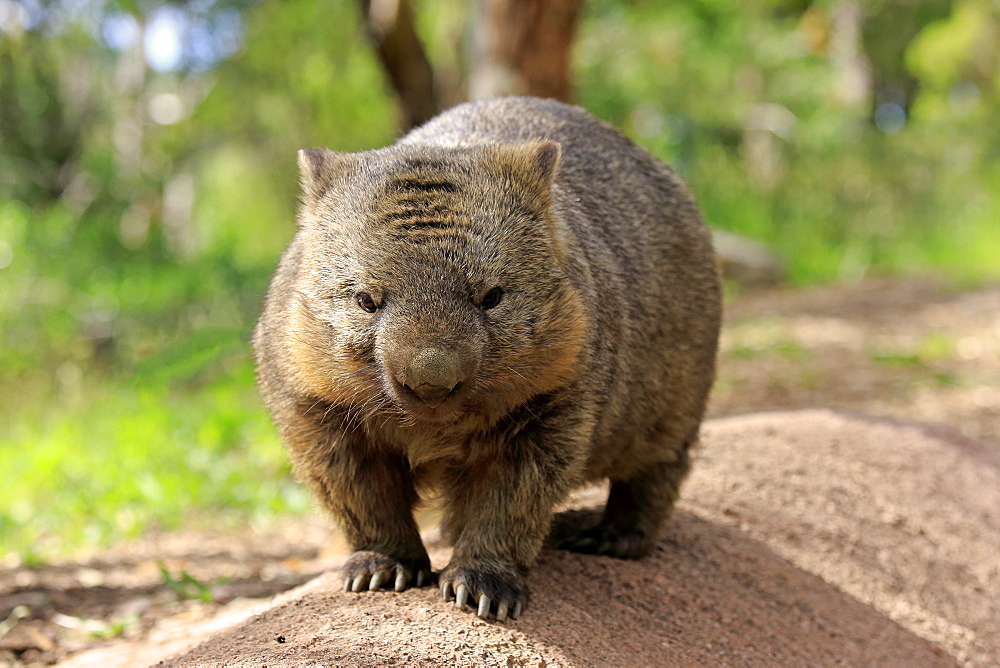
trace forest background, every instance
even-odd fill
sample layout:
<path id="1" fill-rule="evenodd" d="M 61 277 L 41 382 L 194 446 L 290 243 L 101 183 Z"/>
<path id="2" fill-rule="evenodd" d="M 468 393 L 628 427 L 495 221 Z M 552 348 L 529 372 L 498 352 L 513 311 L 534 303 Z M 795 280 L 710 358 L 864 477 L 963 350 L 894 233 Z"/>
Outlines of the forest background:
<path id="1" fill-rule="evenodd" d="M 248 338 L 270 275 L 294 228 L 297 185 L 295 149 L 316 146 L 355 151 L 387 145 L 400 133 L 400 113 L 368 40 L 356 4 L 345 0 L 193 0 L 189 2 L 72 0 L 0 0 L 0 473 L 0 564 L 30 565 L 157 529 L 264 522 L 311 507 L 304 491 L 291 480 L 283 451 L 255 393 Z M 935 274 L 966 286 L 1000 277 L 1000 4 L 995 0 L 694 0 L 690 2 L 588 0 L 583 7 L 572 52 L 576 102 L 623 130 L 686 178 L 712 226 L 765 242 L 783 260 L 789 283 L 852 282 L 874 275 Z M 417 28 L 449 102 L 467 96 L 471 2 L 425 0 L 415 5 Z"/>

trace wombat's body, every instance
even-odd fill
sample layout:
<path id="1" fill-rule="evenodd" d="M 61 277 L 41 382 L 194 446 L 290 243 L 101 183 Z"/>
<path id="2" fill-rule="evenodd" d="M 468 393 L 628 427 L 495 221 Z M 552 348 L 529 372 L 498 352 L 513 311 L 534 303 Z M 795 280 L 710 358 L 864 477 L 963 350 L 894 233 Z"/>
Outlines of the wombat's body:
<path id="1" fill-rule="evenodd" d="M 687 190 L 676 176 L 613 129 L 574 107 L 528 98 L 507 98 L 457 106 L 385 149 L 355 154 L 300 152 L 304 195 L 299 228 L 274 278 L 254 339 L 262 393 L 279 426 L 299 477 L 308 483 L 341 526 L 355 551 L 345 567 L 345 585 L 355 590 L 429 582 L 429 562 L 411 513 L 421 489 L 429 487 L 444 500 L 445 530 L 455 549 L 452 561 L 439 577 L 445 597 L 478 603 L 480 616 L 518 614 L 528 596 L 524 578 L 548 531 L 553 507 L 576 484 L 609 477 L 612 488 L 602 523 L 566 539 L 563 547 L 630 558 L 649 552 L 669 517 L 697 437 L 714 371 L 720 312 L 720 294 L 710 236 Z"/>

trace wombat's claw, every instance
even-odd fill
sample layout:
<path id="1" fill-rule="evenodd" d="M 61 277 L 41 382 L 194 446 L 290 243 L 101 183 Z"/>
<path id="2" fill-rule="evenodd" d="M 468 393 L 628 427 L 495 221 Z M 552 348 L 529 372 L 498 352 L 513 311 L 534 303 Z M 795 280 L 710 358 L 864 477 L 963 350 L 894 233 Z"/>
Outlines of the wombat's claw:
<path id="1" fill-rule="evenodd" d="M 391 570 L 384 569 L 379 570 L 369 576 L 365 574 L 360 574 L 352 578 L 349 574 L 345 579 L 344 588 L 345 592 L 375 591 L 392 581 L 392 587 L 397 593 L 405 590 L 410 579 L 406 570 L 399 566 L 393 581 Z M 413 587 L 421 588 L 429 579 L 429 572 L 420 569 L 414 578 Z"/>
<path id="2" fill-rule="evenodd" d="M 559 547 L 563 549 L 575 549 L 580 551 L 591 548 L 597 544 L 597 540 L 594 538 L 585 536 L 583 537 L 577 537 L 574 539 L 568 539 L 562 542 Z"/>
<path id="3" fill-rule="evenodd" d="M 510 611 L 510 618 L 516 620 L 520 615 L 522 606 L 521 602 L 515 602 L 512 612 L 508 601 L 500 601 L 497 605 L 495 616 L 496 622 L 505 622 Z M 488 619 L 493 601 L 485 594 L 481 594 L 478 601 L 477 616 L 484 620 Z M 468 602 L 469 593 L 468 588 L 464 585 L 460 585 L 454 590 L 455 606 L 463 610 Z M 452 583 L 447 583 L 441 588 L 444 600 L 450 600 L 452 595 Z"/>
<path id="4" fill-rule="evenodd" d="M 476 614 L 480 618 L 488 621 L 491 611 L 495 606 L 495 621 L 504 623 L 508 618 L 515 620 L 519 618 L 524 606 L 524 594 L 516 593 L 512 595 L 491 597 L 488 593 L 472 592 L 466 584 L 455 584 L 451 576 L 444 576 L 441 585 L 442 598 L 446 601 L 454 599 L 456 607 L 460 609 L 465 609 L 467 603 L 471 601 L 476 608 Z M 473 580 L 481 579 L 484 586 L 488 586 L 489 580 L 496 579 L 500 587 L 511 589 L 510 584 L 495 576 L 475 573 Z"/>
<path id="5" fill-rule="evenodd" d="M 590 554 L 606 555 L 621 558 L 636 558 L 647 554 L 651 548 L 650 540 L 643 534 L 636 532 L 626 532 L 613 525 L 600 524 L 592 528 L 580 530 L 562 540 L 555 546 L 559 549 Z"/>
<path id="6" fill-rule="evenodd" d="M 429 566 L 412 569 L 389 557 L 375 552 L 361 551 L 353 553 L 343 568 L 345 577 L 344 584 L 344 592 L 374 591 L 389 585 L 397 592 L 402 592 L 412 580 L 414 587 L 421 587 L 431 579 Z"/>

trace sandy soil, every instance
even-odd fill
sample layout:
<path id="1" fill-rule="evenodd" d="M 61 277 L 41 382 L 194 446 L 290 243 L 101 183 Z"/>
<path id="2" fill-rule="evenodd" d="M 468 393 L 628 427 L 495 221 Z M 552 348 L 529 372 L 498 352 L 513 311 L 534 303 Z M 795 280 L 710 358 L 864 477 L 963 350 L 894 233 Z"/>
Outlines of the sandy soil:
<path id="1" fill-rule="evenodd" d="M 1000 284 L 962 293 L 933 280 L 883 280 L 848 286 L 821 287 L 804 290 L 772 290 L 749 293 L 727 304 L 719 362 L 719 373 L 709 412 L 714 417 L 764 410 L 829 407 L 952 425 L 966 434 L 1000 448 Z"/>
<path id="2" fill-rule="evenodd" d="M 61 660 L 77 666 L 228 664 L 565 665 L 775 664 L 1000 665 L 1000 516 L 1000 287 L 955 293 L 929 281 L 881 281 L 854 287 L 756 293 L 737 299 L 728 309 L 716 391 L 702 451 L 670 532 L 651 559 L 630 562 L 545 551 L 530 580 L 535 595 L 524 618 L 505 625 L 490 625 L 442 603 L 432 590 L 357 595 L 340 592 L 333 577 L 316 575 L 336 566 L 340 546 L 328 542 L 322 520 L 290 517 L 279 526 L 230 534 L 195 532 L 156 536 L 87 558 L 43 568 L 0 568 L 0 665 L 44 665 Z M 159 562 L 204 584 L 205 601 L 183 597 L 165 585 Z M 574 497 L 574 508 L 594 508 L 600 501 L 599 489 Z M 946 428 L 867 417 L 855 412 L 948 424 Z M 807 411 L 747 414 L 827 405 L 849 412 Z M 436 544 L 431 553 L 438 567 L 447 561 L 447 547 Z"/>

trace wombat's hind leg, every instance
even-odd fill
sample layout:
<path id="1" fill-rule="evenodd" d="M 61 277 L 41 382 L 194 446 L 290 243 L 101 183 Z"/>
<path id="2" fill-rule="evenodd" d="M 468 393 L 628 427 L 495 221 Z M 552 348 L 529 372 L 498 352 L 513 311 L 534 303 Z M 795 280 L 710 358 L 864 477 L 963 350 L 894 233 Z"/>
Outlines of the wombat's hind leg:
<path id="1" fill-rule="evenodd" d="M 689 469 L 689 461 L 686 447 L 676 461 L 653 464 L 645 471 L 629 479 L 620 481 L 612 480 L 608 500 L 601 521 L 595 526 L 577 530 L 558 542 L 557 548 L 577 552 L 608 555 L 620 558 L 639 558 L 651 552 L 672 514 L 674 505 L 678 497 L 680 485 Z"/>

